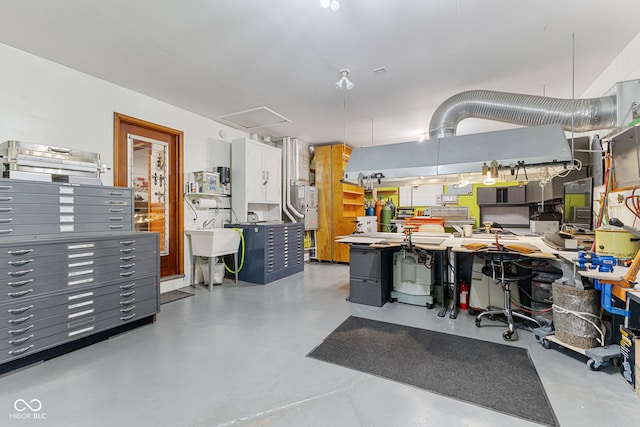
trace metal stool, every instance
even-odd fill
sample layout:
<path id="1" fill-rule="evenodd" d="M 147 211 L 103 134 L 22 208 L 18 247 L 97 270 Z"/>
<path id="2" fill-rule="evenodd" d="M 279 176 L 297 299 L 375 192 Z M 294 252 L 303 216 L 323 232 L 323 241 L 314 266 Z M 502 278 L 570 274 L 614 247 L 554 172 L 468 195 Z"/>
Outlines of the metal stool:
<path id="1" fill-rule="evenodd" d="M 504 290 L 504 309 L 490 310 L 483 312 L 476 317 L 475 323 L 477 327 L 481 327 L 481 320 L 483 316 L 505 315 L 509 329 L 503 333 L 503 339 L 507 341 L 517 341 L 518 335 L 514 323 L 514 317 L 534 323 L 540 327 L 540 324 L 533 318 L 512 310 L 511 305 L 511 294 L 510 287 L 511 283 L 530 278 L 535 277 L 537 273 L 521 276 L 517 276 L 510 272 L 510 267 L 513 262 L 520 261 L 525 258 L 523 255 L 507 252 L 499 251 L 478 252 L 478 256 L 486 261 L 486 265 L 482 270 L 483 274 L 487 275 L 493 278 L 494 282 L 503 284 Z"/>

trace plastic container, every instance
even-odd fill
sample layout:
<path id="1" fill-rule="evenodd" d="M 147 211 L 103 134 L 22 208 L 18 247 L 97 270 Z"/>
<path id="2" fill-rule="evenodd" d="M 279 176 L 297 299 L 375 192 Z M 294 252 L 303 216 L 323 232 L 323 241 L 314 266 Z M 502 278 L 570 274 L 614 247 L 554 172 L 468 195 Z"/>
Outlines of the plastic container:
<path id="1" fill-rule="evenodd" d="M 224 264 L 219 263 L 214 265 L 213 276 L 212 280 L 214 285 L 218 284 L 222 284 L 224 278 L 225 270 Z M 202 263 L 200 266 L 202 273 L 203 277 L 203 281 L 205 285 L 209 285 L 211 279 L 209 269 L 209 263 Z"/>
<path id="2" fill-rule="evenodd" d="M 213 283 L 216 284 L 221 284 L 223 280 L 224 276 L 225 270 L 224 264 L 220 263 L 214 265 L 213 276 Z"/>

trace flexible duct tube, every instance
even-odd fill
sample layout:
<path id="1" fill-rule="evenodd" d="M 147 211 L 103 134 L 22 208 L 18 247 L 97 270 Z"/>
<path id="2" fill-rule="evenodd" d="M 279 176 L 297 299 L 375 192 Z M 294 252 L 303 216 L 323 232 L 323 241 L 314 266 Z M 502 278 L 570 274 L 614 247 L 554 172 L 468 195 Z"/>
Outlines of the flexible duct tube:
<path id="1" fill-rule="evenodd" d="M 452 136 L 456 135 L 456 129 L 459 122 L 467 118 L 480 118 L 527 126 L 561 123 L 566 131 L 582 132 L 616 127 L 616 115 L 617 111 L 615 95 L 600 98 L 580 99 L 562 99 L 539 96 L 482 90 L 472 90 L 457 94 L 444 101 L 436 110 L 431 119 L 429 134 L 431 139 Z"/>

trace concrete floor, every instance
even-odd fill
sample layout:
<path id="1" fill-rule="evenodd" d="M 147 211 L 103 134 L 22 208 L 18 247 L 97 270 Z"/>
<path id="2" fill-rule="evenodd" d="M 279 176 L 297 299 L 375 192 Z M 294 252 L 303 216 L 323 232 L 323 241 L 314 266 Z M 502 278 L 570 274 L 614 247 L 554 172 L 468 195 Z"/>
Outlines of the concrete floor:
<path id="1" fill-rule="evenodd" d="M 0 378 L 0 419 L 3 426 L 35 425 L 42 426 L 392 426 L 531 426 L 535 424 L 409 386 L 307 358 L 306 354 L 350 315 L 360 316 L 502 343 L 503 326 L 475 328 L 472 316 L 462 313 L 456 320 L 436 317 L 437 310 L 397 303 L 378 308 L 348 303 L 345 299 L 348 295 L 348 266 L 312 263 L 305 266 L 305 271 L 265 286 L 240 283 L 237 288 L 228 279 L 210 293 L 203 287 L 196 287 L 196 296 L 163 305 L 156 323 Z M 639 425 L 640 402 L 613 367 L 597 372 L 590 372 L 583 360 L 553 349 L 544 349 L 529 332 L 520 331 L 520 340 L 513 344 L 529 350 L 562 427 L 608 425 L 619 427 Z M 38 399 L 42 404 L 38 419 L 16 419 L 14 404 L 17 399 Z"/>

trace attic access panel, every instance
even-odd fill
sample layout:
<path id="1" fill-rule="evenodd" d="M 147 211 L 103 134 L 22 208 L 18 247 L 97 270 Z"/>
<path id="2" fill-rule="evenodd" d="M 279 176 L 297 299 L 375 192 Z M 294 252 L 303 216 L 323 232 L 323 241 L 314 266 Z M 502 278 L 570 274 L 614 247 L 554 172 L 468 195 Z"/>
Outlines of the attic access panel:
<path id="1" fill-rule="evenodd" d="M 249 130 L 285 123 L 291 123 L 291 120 L 268 108 L 263 106 L 254 108 L 218 117 L 215 119 L 233 127 Z"/>

